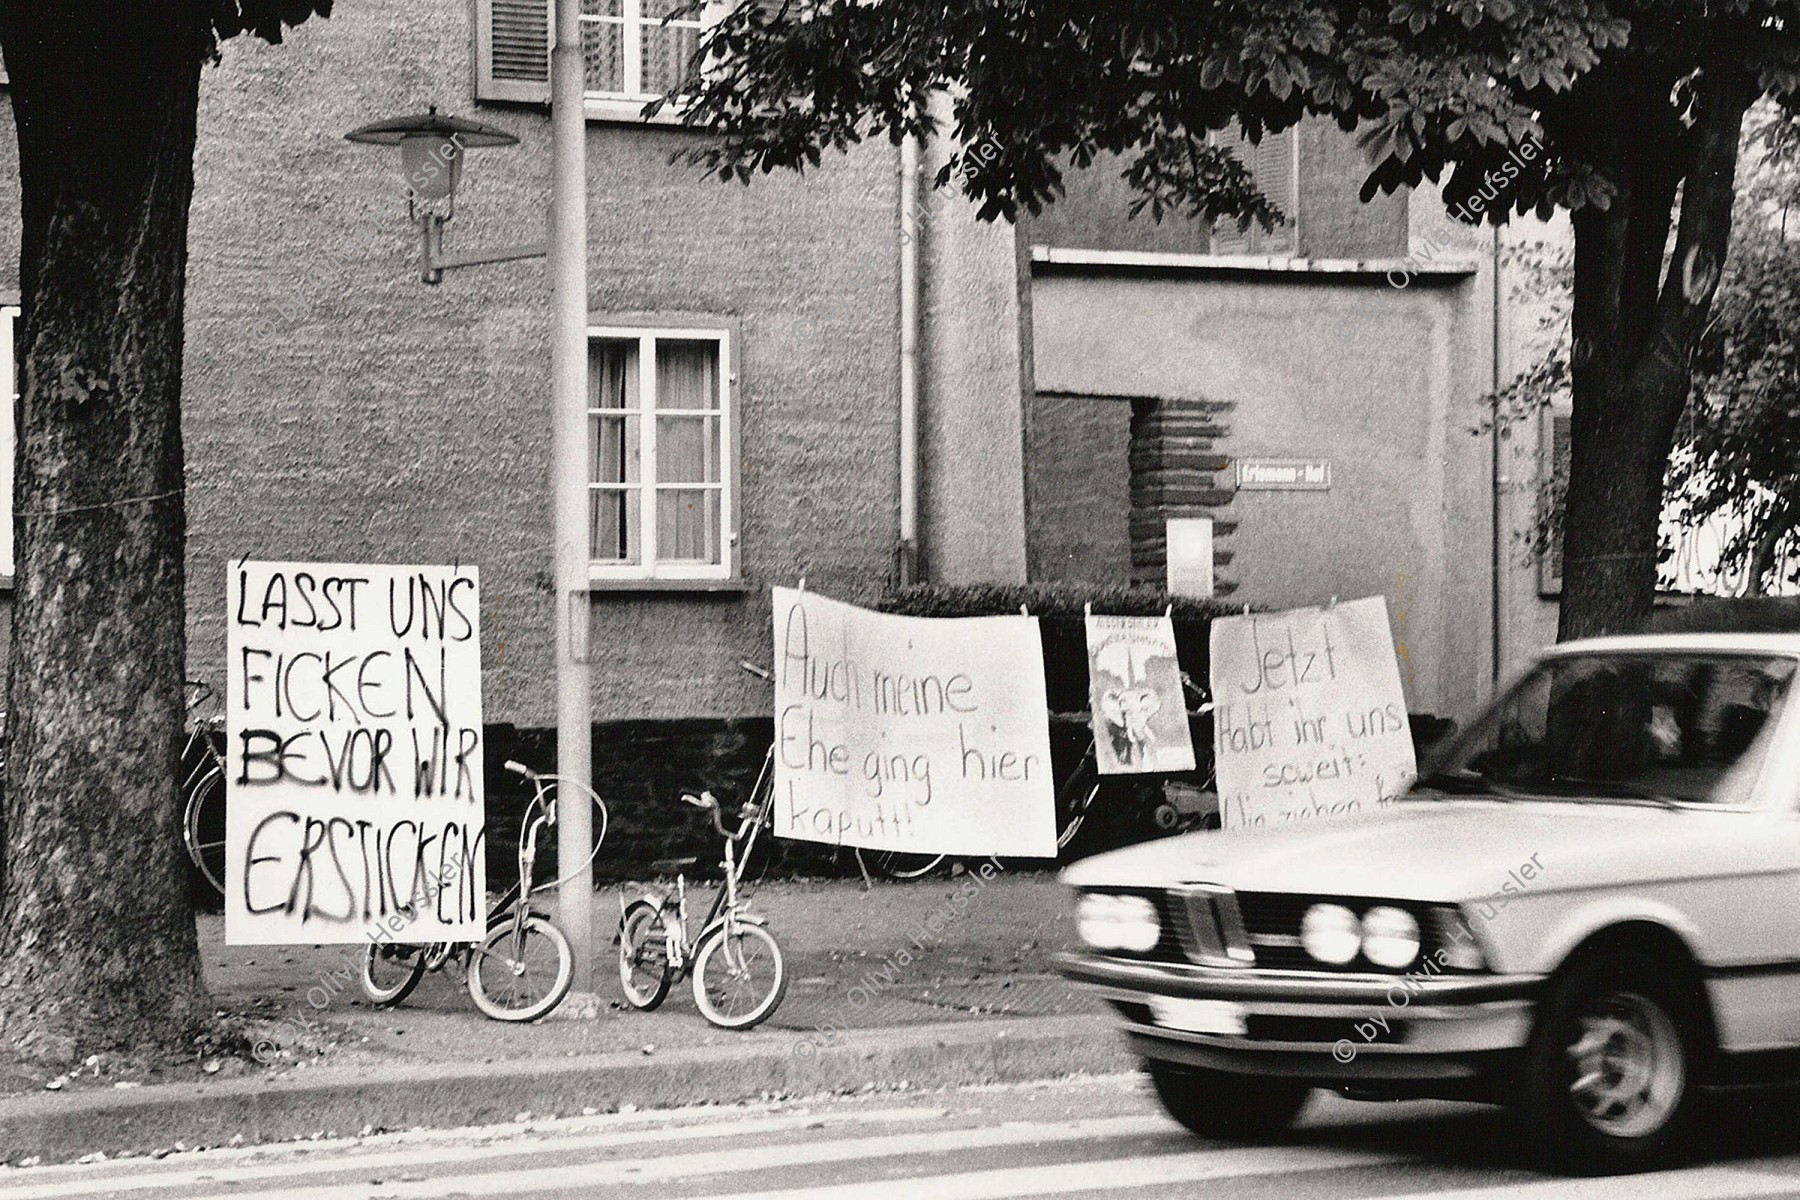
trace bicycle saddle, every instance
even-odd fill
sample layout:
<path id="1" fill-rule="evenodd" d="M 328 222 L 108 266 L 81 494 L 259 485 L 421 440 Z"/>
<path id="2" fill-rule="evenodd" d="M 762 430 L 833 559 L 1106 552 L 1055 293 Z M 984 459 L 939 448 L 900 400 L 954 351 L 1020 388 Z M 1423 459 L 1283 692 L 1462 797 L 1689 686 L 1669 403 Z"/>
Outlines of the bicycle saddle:
<path id="1" fill-rule="evenodd" d="M 655 860 L 651 863 L 651 870 L 658 875 L 669 875 L 678 873 L 694 866 L 698 861 L 698 856 L 680 857 Z"/>

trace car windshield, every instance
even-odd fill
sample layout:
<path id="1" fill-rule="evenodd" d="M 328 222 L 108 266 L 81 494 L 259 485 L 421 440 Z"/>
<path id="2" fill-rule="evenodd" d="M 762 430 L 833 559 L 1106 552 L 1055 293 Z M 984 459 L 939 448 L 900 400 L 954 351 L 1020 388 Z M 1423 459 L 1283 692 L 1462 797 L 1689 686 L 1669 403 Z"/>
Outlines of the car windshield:
<path id="1" fill-rule="evenodd" d="M 1780 707 L 1796 669 L 1794 660 L 1774 656 L 1649 652 L 1576 655 L 1548 660 L 1523 679 L 1420 780 L 1420 788 L 1447 792 L 1484 791 L 1506 796 L 1547 796 L 1583 800 L 1740 805 L 1750 802 Z"/>

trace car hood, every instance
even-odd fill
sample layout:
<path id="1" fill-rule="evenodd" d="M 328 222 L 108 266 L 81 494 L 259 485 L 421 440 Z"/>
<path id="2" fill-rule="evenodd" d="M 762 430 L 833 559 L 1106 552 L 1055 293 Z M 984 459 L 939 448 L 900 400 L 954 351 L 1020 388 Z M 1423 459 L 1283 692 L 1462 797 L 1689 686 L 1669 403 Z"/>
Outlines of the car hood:
<path id="1" fill-rule="evenodd" d="M 1263 830 L 1198 833 L 1103 854 L 1070 866 L 1062 877 L 1073 886 L 1159 886 L 1195 882 L 1215 883 L 1238 890 L 1459 902 L 1482 899 L 1507 891 L 1555 891 L 1611 883 L 1729 872 L 1756 849 L 1757 814 L 1626 804 L 1457 798 L 1410 798 L 1366 816 Z"/>

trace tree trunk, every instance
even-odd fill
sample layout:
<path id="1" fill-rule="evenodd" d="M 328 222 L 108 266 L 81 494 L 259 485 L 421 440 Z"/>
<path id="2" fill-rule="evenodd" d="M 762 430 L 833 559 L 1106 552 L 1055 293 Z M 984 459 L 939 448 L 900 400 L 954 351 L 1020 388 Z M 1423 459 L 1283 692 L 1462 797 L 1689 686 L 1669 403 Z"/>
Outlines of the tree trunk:
<path id="1" fill-rule="evenodd" d="M 1776 566 L 1776 553 L 1782 541 L 1795 527 L 1796 514 L 1800 511 L 1800 487 L 1791 486 L 1776 497 L 1766 517 L 1765 525 L 1755 542 L 1746 567 L 1745 596 L 1761 596 L 1768 593 L 1767 577 Z M 1776 579 L 1777 591 L 1783 581 Z"/>
<path id="2" fill-rule="evenodd" d="M 1731 225 L 1732 191 L 1742 116 L 1755 94 L 1754 80 L 1742 72 L 1719 69 L 1700 79 L 1696 121 L 1675 144 L 1639 133 L 1640 114 L 1667 109 L 1668 79 L 1600 80 L 1584 99 L 1619 113 L 1619 125 L 1593 149 L 1598 163 L 1620 190 L 1606 210 L 1588 206 L 1572 214 L 1576 245 L 1572 319 L 1572 402 L 1570 473 L 1564 507 L 1562 597 L 1558 640 L 1634 631 L 1647 619 L 1654 603 L 1664 478 L 1677 424 L 1691 387 L 1690 356 L 1705 322 L 1725 257 Z M 1674 249 L 1663 266 L 1677 184 L 1682 196 Z"/>
<path id="3" fill-rule="evenodd" d="M 0 27 L 18 132 L 23 215 L 21 376 L 15 494 L 17 562 L 8 695 L 10 737 L 0 845 L 0 1034 L 31 1057 L 50 1060 L 108 1048 L 175 1044 L 192 1038 L 210 1018 L 185 880 L 175 762 L 183 721 L 185 516 L 179 407 L 186 245 L 199 75 L 211 43 L 201 4 L 149 0 L 0 1 Z"/>

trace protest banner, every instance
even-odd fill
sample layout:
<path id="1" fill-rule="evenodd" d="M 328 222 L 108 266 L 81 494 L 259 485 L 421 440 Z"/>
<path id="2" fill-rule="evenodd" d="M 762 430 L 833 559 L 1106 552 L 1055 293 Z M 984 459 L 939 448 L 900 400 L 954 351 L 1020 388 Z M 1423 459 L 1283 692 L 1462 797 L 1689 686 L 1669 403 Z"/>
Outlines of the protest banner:
<path id="1" fill-rule="evenodd" d="M 1100 774 L 1164 773 L 1194 770 L 1196 763 L 1187 719 L 1172 622 L 1169 617 L 1090 616 L 1086 617 L 1091 715 L 1097 768 Z"/>
<path id="2" fill-rule="evenodd" d="M 475 941 L 485 931 L 484 806 L 478 573 L 475 567 L 245 562 L 232 564 L 229 577 L 227 697 L 226 936 L 229 945 L 344 943 L 384 935 L 404 942 Z"/>
<path id="3" fill-rule="evenodd" d="M 936 619 L 880 614 L 801 590 L 773 589 L 775 668 L 775 831 L 778 836 L 839 845 L 934 854 L 1051 857 L 1057 852 L 1042 648 L 1036 618 L 1019 616 Z"/>
<path id="4" fill-rule="evenodd" d="M 1384 598 L 1375 597 L 1333 606 L 1215 619 L 1210 637 L 1216 776 L 1225 828 L 1254 828 L 1375 810 L 1406 790 L 1417 770 L 1403 693 Z"/>

